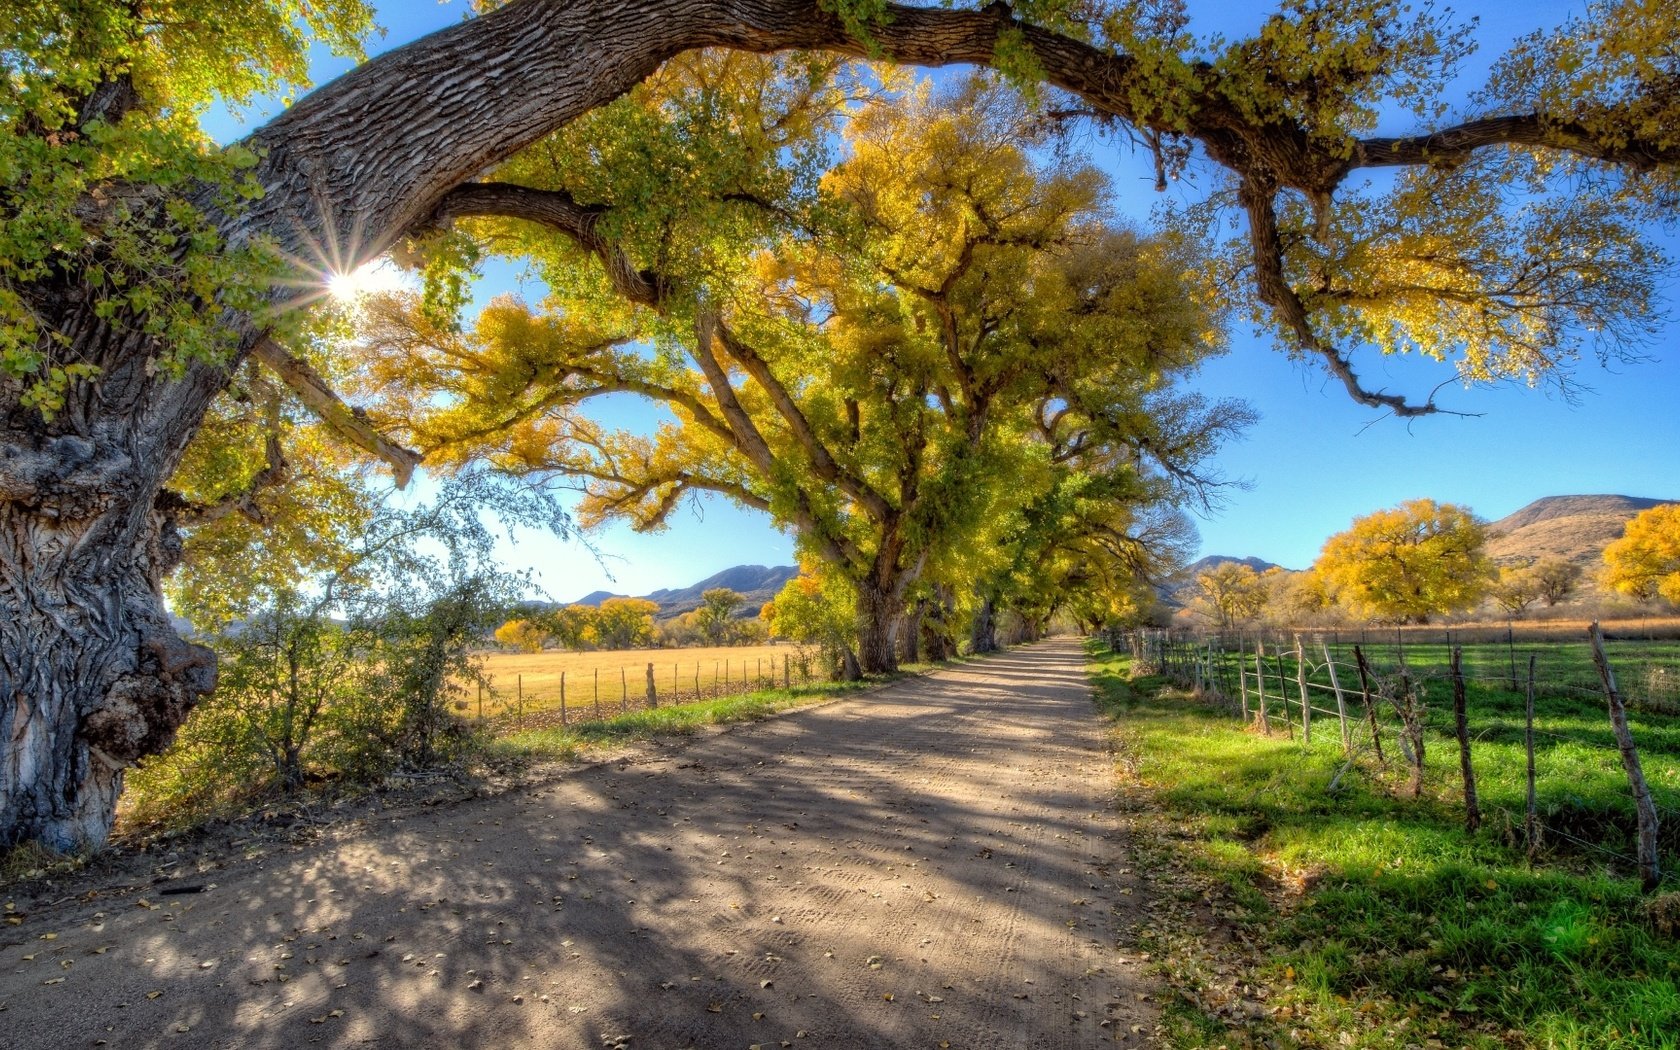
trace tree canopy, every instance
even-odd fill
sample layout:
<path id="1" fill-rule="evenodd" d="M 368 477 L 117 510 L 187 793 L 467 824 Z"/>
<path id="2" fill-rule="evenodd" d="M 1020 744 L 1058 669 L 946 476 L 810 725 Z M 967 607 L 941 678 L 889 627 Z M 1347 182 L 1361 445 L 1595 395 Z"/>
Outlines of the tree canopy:
<path id="1" fill-rule="evenodd" d="M 766 220 L 751 201 L 701 192 L 742 185 L 749 197 L 786 188 L 750 179 L 800 155 L 775 137 L 808 129 L 736 123 L 725 91 L 707 96 L 737 144 L 710 160 L 686 153 L 703 142 L 642 135 L 655 113 L 610 106 L 680 56 L 707 49 L 868 57 L 905 65 L 991 64 L 1027 91 L 1044 123 L 1089 120 L 1148 149 L 1163 183 L 1194 173 L 1196 198 L 1167 219 L 1180 238 L 1202 233 L 1223 246 L 1200 274 L 1273 333 L 1284 351 L 1317 362 L 1358 401 L 1405 417 L 1439 411 L 1432 393 L 1373 390 L 1359 376 L 1371 352 L 1408 352 L 1442 360 L 1444 380 L 1571 383 L 1577 358 L 1634 356 L 1659 322 L 1652 293 L 1669 262 L 1645 229 L 1680 204 L 1680 99 L 1672 53 L 1680 9 L 1643 0 L 1607 0 L 1510 48 L 1478 91 L 1455 81 L 1468 39 L 1444 12 L 1391 0 L 1287 0 L 1249 37 L 1194 34 L 1182 5 L 1029 0 L 984 6 L 915 7 L 865 0 L 690 1 L 676 18 L 661 0 L 576 4 L 516 0 L 385 55 L 307 96 L 234 147 L 213 149 L 193 124 L 208 101 L 299 85 L 312 42 L 353 53 L 369 19 L 362 3 L 23 2 L 0 27 L 0 583 L 0 722 L 23 726 L 0 805 L 0 835 L 68 843 L 103 838 L 124 767 L 162 746 L 214 679 L 214 659 L 176 634 L 159 597 L 201 507 L 246 502 L 239 486 L 182 467 L 220 462 L 188 448 L 242 389 L 253 359 L 337 435 L 407 474 L 415 459 L 333 393 L 339 369 L 310 355 L 292 308 L 319 298 L 325 279 L 410 240 L 430 255 L 468 259 L 496 242 L 438 226 L 488 212 L 577 228 L 577 245 L 646 307 L 678 279 L 692 292 L 752 277 L 735 236 L 693 237 L 694 252 L 639 255 L 690 217 L 727 233 Z M 537 190 L 544 142 L 552 171 L 704 172 L 682 209 L 621 226 L 597 209 L 636 201 L 647 179 L 625 178 L 622 196 L 565 197 Z M 716 347 L 759 347 L 761 332 L 731 319 L 729 300 L 688 296 L 666 323 Z M 622 124 L 620 168 L 564 144 L 567 128 L 597 112 Z M 284 476 L 261 427 L 246 425 L 237 477 L 254 487 Z M 803 58 L 815 79 L 779 89 L 820 101 L 833 91 L 823 58 Z M 487 186 L 483 173 L 523 155 L 534 178 Z"/>
<path id="2" fill-rule="evenodd" d="M 1205 461 L 1221 439 L 1249 421 L 1247 409 L 1174 390 L 1173 383 L 1219 346 L 1216 321 L 1190 252 L 1171 238 L 1147 239 L 1115 225 L 1103 210 L 1104 180 L 1089 166 L 1034 161 L 1032 114 L 1000 84 L 975 79 L 943 97 L 898 78 L 872 92 L 840 91 L 810 62 L 724 56 L 696 59 L 515 160 L 486 187 L 488 211 L 523 197 L 571 210 L 572 218 L 499 225 L 497 235 L 538 261 L 551 291 L 539 312 L 511 299 L 492 304 L 468 333 L 437 324 L 415 298 L 382 304 L 368 338 L 376 385 L 401 409 L 389 421 L 417 445 L 456 459 L 489 456 L 512 469 L 585 478 L 584 522 L 620 518 L 656 530 L 689 493 L 707 490 L 766 511 L 797 530 L 802 545 L 850 580 L 858 599 L 865 671 L 891 668 L 887 634 L 918 582 L 972 589 L 988 560 L 975 550 L 1006 541 L 995 526 L 1073 470 L 1108 477 L 1101 494 L 1121 513 L 1211 484 Z M 605 432 L 578 408 L 604 393 L 633 393 L 665 406 L 676 418 L 653 433 Z M 615 150 L 629 125 L 649 150 L 693 157 L 679 178 L 661 178 Z M 828 167 L 824 129 L 839 124 L 845 155 Z M 778 128 L 767 146 L 717 128 Z"/>
<path id="3" fill-rule="evenodd" d="M 1485 596 L 1493 578 L 1493 569 L 1483 550 L 1486 540 L 1483 524 L 1465 507 L 1419 498 L 1354 520 L 1349 529 L 1328 539 L 1313 569 L 1334 597 L 1355 612 L 1374 619 L 1406 623 L 1426 623 L 1430 617 L 1470 609 Z"/>
<path id="4" fill-rule="evenodd" d="M 1607 546 L 1602 556 L 1606 567 L 1605 583 L 1615 590 L 1642 601 L 1660 597 L 1672 605 L 1680 606 L 1680 504 L 1662 504 L 1641 512 L 1627 523 L 1622 536 Z"/>

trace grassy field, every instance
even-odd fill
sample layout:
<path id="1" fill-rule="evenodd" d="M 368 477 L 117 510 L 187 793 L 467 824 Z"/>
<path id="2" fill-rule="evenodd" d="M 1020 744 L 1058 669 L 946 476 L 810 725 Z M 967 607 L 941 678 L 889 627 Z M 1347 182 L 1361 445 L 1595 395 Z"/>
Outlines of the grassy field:
<path id="1" fill-rule="evenodd" d="M 661 736 L 691 734 L 702 725 L 717 725 L 759 720 L 775 713 L 846 694 L 879 687 L 884 679 L 850 682 L 822 682 L 785 688 L 779 687 L 653 709 L 639 709 L 603 718 L 559 725 L 554 718 L 544 719 L 541 726 L 507 731 L 486 743 L 492 760 L 530 761 L 574 758 L 594 747 L 624 743 Z"/>
<path id="2" fill-rule="evenodd" d="M 1092 668 L 1102 707 L 1112 718 L 1139 869 L 1153 879 L 1152 920 L 1138 933 L 1177 994 L 1166 1010 L 1172 1046 L 1244 1046 L 1672 1048 L 1680 1045 L 1680 885 L 1672 873 L 1660 893 L 1643 896 L 1624 865 L 1590 850 L 1559 850 L 1530 863 L 1507 819 L 1467 834 L 1456 788 L 1456 751 L 1435 738 L 1422 798 L 1401 798 L 1397 760 L 1386 770 L 1368 759 L 1326 791 L 1343 761 L 1339 738 L 1328 732 L 1309 749 L 1282 736 L 1245 731 L 1226 709 L 1171 689 L 1159 678 L 1130 679 L 1125 658 L 1097 651 Z M 1614 840 L 1627 786 L 1600 768 L 1597 740 L 1571 741 L 1570 733 L 1595 731 L 1591 709 L 1574 712 L 1550 709 L 1552 802 L 1572 806 L 1579 830 Z M 1491 692 L 1477 698 L 1486 726 L 1475 746 L 1486 811 L 1520 808 L 1521 750 L 1488 724 L 1499 710 Z M 1674 805 L 1680 742 L 1650 719 L 1643 727 L 1648 771 Z"/>
<path id="3" fill-rule="evenodd" d="M 556 650 L 537 653 L 487 653 L 484 667 L 492 687 L 482 693 L 484 718 L 517 718 L 552 712 L 558 716 L 563 673 L 568 720 L 574 715 L 593 718 L 645 706 L 647 666 L 652 663 L 659 703 L 688 702 L 742 692 L 751 687 L 767 688 L 809 682 L 816 668 L 802 669 L 799 650 L 789 645 L 570 652 Z M 475 687 L 464 716 L 479 717 L 479 691 Z M 784 678 L 784 661 L 788 662 L 788 678 Z"/>

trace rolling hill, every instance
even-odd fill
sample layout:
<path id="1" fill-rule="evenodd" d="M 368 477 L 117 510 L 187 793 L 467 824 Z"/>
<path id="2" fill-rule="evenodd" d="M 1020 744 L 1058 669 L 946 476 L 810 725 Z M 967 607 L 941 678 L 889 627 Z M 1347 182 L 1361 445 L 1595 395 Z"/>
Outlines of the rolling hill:
<path id="1" fill-rule="evenodd" d="M 1674 501 L 1618 495 L 1545 496 L 1490 524 L 1488 553 L 1497 563 L 1522 564 L 1548 557 L 1562 558 L 1590 569 L 1597 567 L 1604 547 L 1621 535 L 1628 520 L 1647 508 Z"/>

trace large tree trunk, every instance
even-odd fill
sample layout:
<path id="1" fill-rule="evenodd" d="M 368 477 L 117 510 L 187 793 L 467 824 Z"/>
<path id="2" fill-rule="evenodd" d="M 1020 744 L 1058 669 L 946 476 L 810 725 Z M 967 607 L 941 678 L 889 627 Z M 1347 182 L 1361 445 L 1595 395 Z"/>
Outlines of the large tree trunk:
<path id="1" fill-rule="evenodd" d="M 901 600 L 893 592 L 893 588 L 875 587 L 871 581 L 858 586 L 857 610 L 859 635 L 858 656 L 861 671 L 866 674 L 892 673 L 899 668 L 893 628 L 899 612 L 898 606 Z"/>
<path id="2" fill-rule="evenodd" d="M 920 661 L 922 654 L 922 629 L 929 603 L 926 599 L 921 599 L 912 608 L 903 614 L 898 623 L 898 638 L 901 655 L 901 662 L 913 664 Z"/>
<path id="3" fill-rule="evenodd" d="M 0 720 L 11 746 L 0 750 L 0 843 L 36 839 L 61 850 L 102 843 L 108 835 L 125 766 L 166 746 L 198 698 L 214 686 L 216 665 L 208 650 L 184 642 L 175 631 L 161 599 L 160 582 L 180 557 L 170 496 L 162 489 L 215 390 L 192 376 L 174 380 L 149 366 L 145 347 L 91 319 L 91 311 L 71 308 L 54 317 L 58 331 L 79 334 L 74 351 L 105 370 L 97 391 L 79 387 L 52 423 L 18 404 L 12 390 L 0 387 Z"/>
<path id="4" fill-rule="evenodd" d="M 974 653 L 988 653 L 997 651 L 999 647 L 996 634 L 996 616 L 995 603 L 992 596 L 988 595 L 983 598 L 980 606 L 975 614 L 970 633 L 970 650 Z"/>

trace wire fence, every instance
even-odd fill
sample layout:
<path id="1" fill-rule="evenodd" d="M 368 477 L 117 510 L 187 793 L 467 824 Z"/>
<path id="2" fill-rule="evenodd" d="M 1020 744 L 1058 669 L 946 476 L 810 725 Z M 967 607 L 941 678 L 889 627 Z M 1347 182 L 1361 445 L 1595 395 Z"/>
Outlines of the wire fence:
<path id="1" fill-rule="evenodd" d="M 1326 789 L 1334 792 L 1349 772 L 1363 763 L 1407 769 L 1409 793 L 1420 795 L 1426 778 L 1426 757 L 1437 745 L 1455 743 L 1466 824 L 1474 831 L 1484 820 L 1477 795 L 1478 761 L 1497 782 L 1520 780 L 1524 795 L 1519 813 L 1504 812 L 1507 828 L 1535 854 L 1547 841 L 1567 843 L 1636 867 L 1649 886 L 1657 882 L 1659 854 L 1680 855 L 1680 643 L 1625 639 L 1605 642 L 1594 625 L 1591 636 L 1573 642 L 1484 631 L 1470 638 L 1447 630 L 1431 637 L 1412 632 L 1197 633 L 1178 631 L 1113 632 L 1106 640 L 1113 650 L 1130 653 L 1135 671 L 1156 674 L 1220 702 L 1253 731 L 1293 739 L 1305 753 L 1339 752 L 1340 761 Z M 1624 777 L 1626 785 L 1608 805 L 1585 796 Z M 1644 741 L 1653 776 L 1647 779 L 1635 738 Z"/>
<path id="2" fill-rule="evenodd" d="M 555 727 L 606 719 L 636 711 L 714 699 L 776 688 L 791 688 L 829 680 L 812 654 L 795 652 L 734 658 L 655 660 L 626 664 L 490 675 L 469 687 L 470 697 L 460 702 L 468 716 L 502 731 Z"/>

